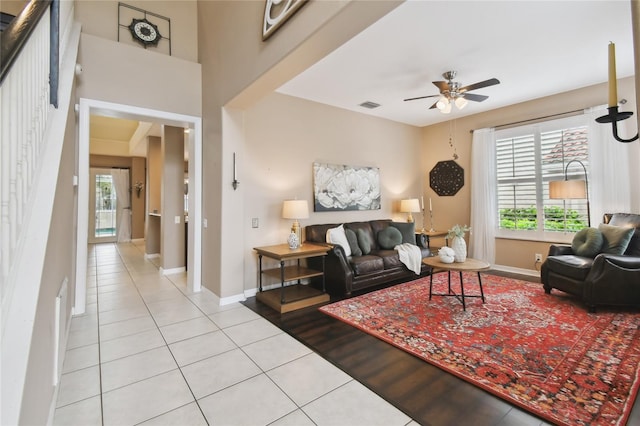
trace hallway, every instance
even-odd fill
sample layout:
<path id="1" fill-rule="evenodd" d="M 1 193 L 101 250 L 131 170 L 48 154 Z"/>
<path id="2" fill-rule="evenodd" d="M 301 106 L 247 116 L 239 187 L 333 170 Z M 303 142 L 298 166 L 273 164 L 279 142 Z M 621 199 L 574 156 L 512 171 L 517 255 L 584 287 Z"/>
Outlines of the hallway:
<path id="1" fill-rule="evenodd" d="M 137 424 L 188 425 L 400 425 L 417 424 L 378 396 L 265 319 L 239 303 L 220 307 L 216 296 L 204 288 L 200 293 L 187 292 L 185 273 L 162 277 L 153 261 L 144 259 L 144 244 L 123 243 L 90 245 L 88 253 L 87 312 L 72 319 L 53 425 L 133 425 Z"/>

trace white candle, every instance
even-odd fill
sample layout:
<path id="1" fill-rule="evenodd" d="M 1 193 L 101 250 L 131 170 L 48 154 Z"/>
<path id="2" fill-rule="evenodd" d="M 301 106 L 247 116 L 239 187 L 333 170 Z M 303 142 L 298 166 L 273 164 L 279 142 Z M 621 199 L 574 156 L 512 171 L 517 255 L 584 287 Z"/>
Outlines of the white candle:
<path id="1" fill-rule="evenodd" d="M 615 48 L 615 44 L 611 41 L 608 46 L 608 66 L 609 88 L 609 107 L 614 107 L 618 105 L 617 96 L 617 82 L 616 69 Z"/>
<path id="2" fill-rule="evenodd" d="M 425 197 L 421 196 L 421 207 L 424 212 L 424 198 Z"/>
<path id="3" fill-rule="evenodd" d="M 430 197 L 429 199 L 429 203 L 430 209 L 428 210 L 432 211 L 432 201 Z"/>

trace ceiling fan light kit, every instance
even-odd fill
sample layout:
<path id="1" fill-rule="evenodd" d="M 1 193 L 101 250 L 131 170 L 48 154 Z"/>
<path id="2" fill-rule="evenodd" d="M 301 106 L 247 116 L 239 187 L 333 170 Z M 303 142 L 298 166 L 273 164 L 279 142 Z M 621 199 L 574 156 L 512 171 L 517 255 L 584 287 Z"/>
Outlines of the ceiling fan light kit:
<path id="1" fill-rule="evenodd" d="M 457 109 L 463 109 L 468 103 L 468 101 L 481 102 L 487 99 L 489 96 L 467 93 L 470 91 L 498 84 L 501 82 L 497 79 L 493 78 L 463 87 L 457 82 L 453 81 L 457 73 L 456 71 L 448 71 L 442 74 L 447 81 L 434 81 L 433 83 L 440 91 L 440 95 L 430 95 L 406 99 L 403 101 L 409 101 L 423 99 L 431 97 L 440 97 L 429 109 L 437 108 L 443 113 L 447 114 L 451 112 L 452 104 L 456 105 Z"/>

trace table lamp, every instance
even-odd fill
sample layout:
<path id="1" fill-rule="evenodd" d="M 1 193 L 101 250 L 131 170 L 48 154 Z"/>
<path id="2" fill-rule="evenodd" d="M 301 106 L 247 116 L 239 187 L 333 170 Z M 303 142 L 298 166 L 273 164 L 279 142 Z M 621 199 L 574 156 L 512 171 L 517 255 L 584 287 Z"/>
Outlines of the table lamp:
<path id="1" fill-rule="evenodd" d="M 408 213 L 407 222 L 414 222 L 412 214 L 414 212 L 419 212 L 420 210 L 419 200 L 416 198 L 412 199 L 407 199 L 401 200 L 400 207 L 400 212 L 404 213 Z"/>
<path id="2" fill-rule="evenodd" d="M 294 219 L 292 226 L 291 231 L 296 234 L 300 247 L 302 244 L 301 228 L 298 219 L 307 219 L 309 216 L 309 212 L 307 200 L 299 200 L 295 199 L 293 200 L 285 200 L 283 203 L 282 213 L 282 217 L 286 219 Z"/>

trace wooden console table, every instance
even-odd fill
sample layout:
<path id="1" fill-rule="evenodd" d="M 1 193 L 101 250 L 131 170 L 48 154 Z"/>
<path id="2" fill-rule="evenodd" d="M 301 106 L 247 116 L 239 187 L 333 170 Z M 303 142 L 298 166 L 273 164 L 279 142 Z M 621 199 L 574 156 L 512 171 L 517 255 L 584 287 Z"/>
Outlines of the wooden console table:
<path id="1" fill-rule="evenodd" d="M 324 258 L 328 253 L 329 247 L 324 245 L 305 243 L 300 247 L 296 249 L 290 249 L 288 244 L 282 244 L 253 248 L 258 253 L 259 265 L 259 291 L 257 299 L 282 313 L 329 301 L 329 295 L 325 293 Z M 312 257 L 322 257 L 322 270 L 311 269 L 301 265 L 301 260 Z M 263 275 L 278 279 L 281 284 L 280 289 L 263 291 Z M 322 277 L 322 292 L 308 285 L 302 285 L 300 280 L 320 276 Z M 281 265 L 277 268 L 263 270 L 262 263 L 263 256 L 279 261 Z M 287 282 L 298 281 L 293 285 L 285 285 Z M 293 264 L 286 265 L 286 261 L 293 261 Z"/>

